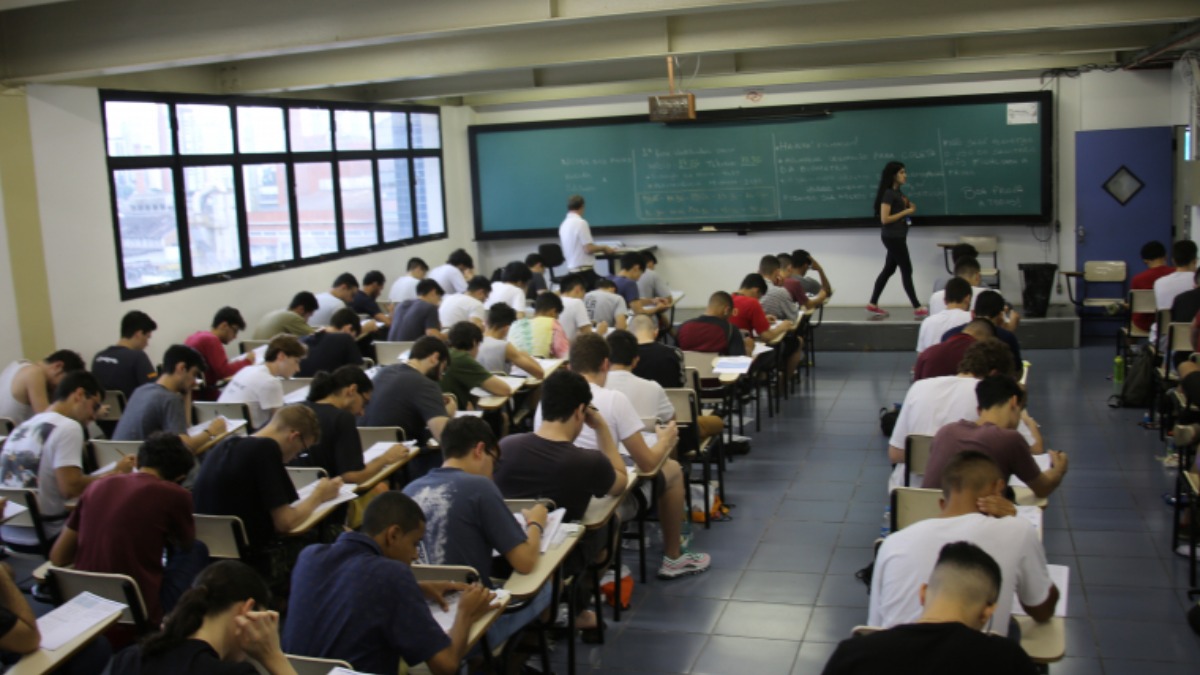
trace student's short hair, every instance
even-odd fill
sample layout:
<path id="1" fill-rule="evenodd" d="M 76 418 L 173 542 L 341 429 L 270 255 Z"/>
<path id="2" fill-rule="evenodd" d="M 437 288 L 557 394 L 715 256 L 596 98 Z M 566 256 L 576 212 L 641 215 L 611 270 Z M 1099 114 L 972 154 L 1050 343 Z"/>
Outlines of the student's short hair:
<path id="1" fill-rule="evenodd" d="M 489 328 L 498 329 L 510 326 L 516 321 L 516 312 L 512 307 L 504 303 L 497 303 L 487 310 L 486 324 Z"/>
<path id="2" fill-rule="evenodd" d="M 605 338 L 608 344 L 610 354 L 609 359 L 612 364 L 626 366 L 632 366 L 634 361 L 638 356 L 638 345 L 636 336 L 629 331 L 617 329 L 610 332 Z"/>
<path id="3" fill-rule="evenodd" d="M 560 297 L 553 293 L 542 293 L 537 296 L 534 304 L 535 314 L 542 314 L 552 310 L 557 315 L 561 315 L 564 310 L 564 306 Z"/>
<path id="4" fill-rule="evenodd" d="M 1014 378 L 1004 375 L 989 375 L 980 380 L 975 389 L 978 407 L 983 411 L 1006 403 L 1015 396 L 1020 404 L 1024 397 L 1024 392 Z"/>
<path id="5" fill-rule="evenodd" d="M 196 367 L 203 371 L 207 366 L 204 357 L 196 350 L 188 345 L 176 344 L 168 347 L 163 356 L 163 373 L 167 375 L 173 374 L 178 364 L 184 364 L 186 371 Z"/>
<path id="6" fill-rule="evenodd" d="M 811 265 L 812 259 L 811 255 L 808 251 L 801 249 L 796 249 L 791 254 L 793 265 L 796 267 L 800 267 L 808 265 Z"/>
<path id="7" fill-rule="evenodd" d="M 472 257 L 463 249 L 460 248 L 453 251 L 447 258 L 447 264 L 457 267 L 465 267 L 469 269 L 474 268 L 474 262 Z"/>
<path id="8" fill-rule="evenodd" d="M 629 330 L 634 333 L 645 332 L 652 332 L 657 334 L 659 327 L 656 321 L 648 315 L 642 314 L 637 314 L 629 322 Z"/>
<path id="9" fill-rule="evenodd" d="M 293 310 L 299 307 L 305 314 L 311 314 L 315 312 L 319 305 L 314 294 L 308 291 L 302 291 L 295 294 L 289 304 L 288 309 Z"/>
<path id="10" fill-rule="evenodd" d="M 60 363 L 62 366 L 62 372 L 68 373 L 86 370 L 86 365 L 83 359 L 77 352 L 67 349 L 62 349 L 53 352 L 42 360 L 48 364 Z"/>
<path id="11" fill-rule="evenodd" d="M 595 289 L 611 289 L 616 290 L 617 288 L 616 283 L 612 280 L 608 278 L 602 277 L 595 282 Z"/>
<path id="12" fill-rule="evenodd" d="M 543 421 L 560 422 L 565 421 L 578 410 L 579 406 L 590 404 L 593 398 L 590 386 L 586 379 L 580 374 L 570 370 L 560 368 L 551 373 L 544 381 L 541 405 Z"/>
<path id="13" fill-rule="evenodd" d="M 330 320 L 330 326 L 336 330 L 340 330 L 347 326 L 351 326 L 353 335 L 358 336 L 361 334 L 361 321 L 358 314 L 352 309 L 348 307 L 342 307 L 334 312 Z"/>
<path id="14" fill-rule="evenodd" d="M 537 265 L 545 265 L 545 259 L 538 253 L 531 253 L 526 256 L 524 261 L 527 266 L 531 268 Z"/>
<path id="15" fill-rule="evenodd" d="M 438 296 L 445 296 L 445 291 L 435 279 L 429 278 L 425 278 L 418 282 L 415 290 L 417 297 L 423 297 L 431 292 L 436 292 Z"/>
<path id="16" fill-rule="evenodd" d="M 644 260 L 647 265 L 652 263 L 657 265 L 658 260 L 654 253 L 648 250 L 646 251 L 642 251 L 641 254 Z"/>
<path id="17" fill-rule="evenodd" d="M 987 338 L 972 344 L 965 352 L 958 366 L 957 373 L 962 374 L 969 374 L 978 377 L 985 377 L 994 373 L 1011 376 L 1016 372 L 1012 352 L 1008 345 L 996 338 Z"/>
<path id="18" fill-rule="evenodd" d="M 1003 313 L 1006 303 L 1002 295 L 996 291 L 990 290 L 981 292 L 975 299 L 974 312 L 976 316 L 990 319 L 994 318 Z"/>
<path id="19" fill-rule="evenodd" d="M 343 286 L 356 289 L 359 289 L 359 283 L 356 277 L 352 273 L 344 272 L 336 277 L 330 288 L 344 287 Z"/>
<path id="20" fill-rule="evenodd" d="M 1165 246 L 1160 242 L 1155 240 L 1147 242 L 1141 247 L 1140 256 L 1142 260 L 1153 260 L 1167 257 L 1167 252 Z"/>
<path id="21" fill-rule="evenodd" d="M 215 313 L 211 323 L 211 328 L 215 329 L 224 323 L 237 330 L 242 331 L 246 329 L 246 323 L 239 311 L 235 308 L 227 306 L 221 308 Z"/>
<path id="22" fill-rule="evenodd" d="M 956 277 L 964 277 L 973 275 L 981 272 L 981 266 L 976 258 L 962 258 L 956 261 L 954 268 L 954 273 Z"/>
<path id="23" fill-rule="evenodd" d="M 305 345 L 295 336 L 286 334 L 279 334 L 270 339 L 268 343 L 265 355 L 265 363 L 274 362 L 280 354 L 290 357 L 303 358 L 307 352 Z"/>
<path id="24" fill-rule="evenodd" d="M 451 326 L 447 334 L 449 346 L 464 351 L 469 351 L 481 342 L 483 338 L 482 330 L 475 324 L 469 321 L 460 321 Z"/>
<path id="25" fill-rule="evenodd" d="M 569 352 L 569 363 L 572 371 L 582 374 L 596 374 L 602 371 L 604 361 L 610 357 L 609 347 L 604 338 L 594 333 L 578 334 L 575 341 L 571 344 Z"/>
<path id="26" fill-rule="evenodd" d="M 484 443 L 487 449 L 498 448 L 497 440 L 489 424 L 479 417 L 473 416 L 455 417 L 448 421 L 443 428 L 440 440 L 443 458 L 448 460 L 466 457 L 477 444 Z"/>
<path id="27" fill-rule="evenodd" d="M 628 271 L 636 268 L 640 268 L 644 270 L 646 266 L 645 259 L 641 253 L 636 251 L 630 251 L 621 255 L 619 260 L 621 270 Z"/>
<path id="28" fill-rule="evenodd" d="M 995 326 L 991 321 L 982 318 L 972 319 L 964 328 L 963 332 L 977 337 L 990 338 L 994 338 L 996 334 Z"/>
<path id="29" fill-rule="evenodd" d="M 586 289 L 586 283 L 580 275 L 576 274 L 569 274 L 559 280 L 559 285 L 561 293 L 569 293 L 577 287 L 580 287 Z"/>
<path id="30" fill-rule="evenodd" d="M 778 257 L 769 254 L 763 256 L 760 260 L 758 270 L 759 274 L 765 277 L 773 274 L 781 268 L 781 263 Z"/>
<path id="31" fill-rule="evenodd" d="M 484 291 L 489 293 L 492 287 L 492 283 L 486 276 L 480 275 L 476 275 L 468 281 L 467 292 Z"/>
<path id="32" fill-rule="evenodd" d="M 722 291 L 716 291 L 709 298 L 707 306 L 710 308 L 717 308 L 724 309 L 733 307 L 733 302 L 732 297 L 728 292 Z"/>
<path id="33" fill-rule="evenodd" d="M 386 280 L 384 274 L 378 270 L 371 270 L 366 273 L 363 278 L 362 283 L 363 286 L 368 286 L 374 284 L 384 284 Z"/>
<path id="34" fill-rule="evenodd" d="M 301 434 L 301 438 L 310 445 L 320 441 L 320 424 L 315 412 L 311 407 L 298 403 L 285 405 L 277 410 L 272 417 L 270 424 L 274 425 L 284 430 L 297 432 Z"/>
<path id="35" fill-rule="evenodd" d="M 65 401 L 77 390 L 82 388 L 88 397 L 97 396 L 103 397 L 105 391 L 96 376 L 84 369 L 78 369 L 67 373 L 56 387 L 53 396 L 53 402 Z"/>
<path id="36" fill-rule="evenodd" d="M 965 450 L 956 454 L 943 469 L 941 477 L 941 486 L 945 497 L 949 498 L 952 493 L 960 493 L 966 491 L 980 491 L 993 482 L 1002 478 L 1002 472 L 993 458 L 982 452 L 975 450 Z"/>
<path id="37" fill-rule="evenodd" d="M 971 297 L 973 290 L 970 284 L 963 278 L 956 276 L 947 281 L 944 291 L 944 299 L 947 304 L 952 303 L 960 303 Z"/>
<path id="38" fill-rule="evenodd" d="M 137 453 L 137 464 L 140 469 L 153 469 L 165 480 L 174 481 L 187 475 L 195 465 L 195 455 L 187 448 L 179 434 L 167 432 L 153 432 L 139 447 Z"/>
<path id="39" fill-rule="evenodd" d="M 373 391 L 373 382 L 360 366 L 354 365 L 343 365 L 332 372 L 318 371 L 314 376 L 309 388 L 307 400 L 311 402 L 319 401 L 352 385 L 357 385 L 357 391 L 365 395 Z"/>
<path id="40" fill-rule="evenodd" d="M 585 199 L 580 195 L 570 195 L 567 200 L 567 207 L 569 211 L 577 211 L 585 206 Z"/>
<path id="41" fill-rule="evenodd" d="M 138 332 L 151 333 L 157 329 L 157 325 L 148 314 L 138 310 L 132 310 L 123 316 L 120 329 L 121 337 L 126 339 L 131 338 Z"/>
<path id="42" fill-rule="evenodd" d="M 1197 258 L 1197 247 L 1196 243 L 1190 240 L 1183 240 L 1174 242 L 1171 251 L 1173 263 L 1178 267 L 1186 266 L 1194 262 Z"/>
<path id="43" fill-rule="evenodd" d="M 364 511 L 361 527 L 362 533 L 372 537 L 377 536 L 392 526 L 398 526 L 403 533 L 413 532 L 426 522 L 426 518 L 421 508 L 412 498 L 397 490 L 390 490 L 375 497 Z"/>
<path id="44" fill-rule="evenodd" d="M 504 267 L 502 281 L 515 284 L 518 283 L 527 283 L 532 279 L 533 273 L 525 263 L 520 261 L 511 261 Z"/>
<path id="45" fill-rule="evenodd" d="M 1196 273 L 1193 276 L 1193 280 L 1194 284 L 1200 285 L 1200 268 L 1198 268 Z"/>
<path id="46" fill-rule="evenodd" d="M 415 341 L 410 352 L 410 359 L 415 360 L 422 360 L 434 354 L 439 354 L 441 364 L 449 361 L 449 352 L 445 342 L 440 338 L 429 335 L 425 335 Z"/>
<path id="47" fill-rule="evenodd" d="M 427 271 L 430 269 L 428 264 L 421 258 L 417 257 L 414 257 L 407 260 L 406 271 L 411 272 L 419 269 Z"/>
<path id="48" fill-rule="evenodd" d="M 978 251 L 972 244 L 966 243 L 959 243 L 951 247 L 950 253 L 952 264 L 956 264 L 960 260 L 968 258 L 978 259 Z"/>
<path id="49" fill-rule="evenodd" d="M 768 289 L 767 284 L 763 276 L 757 273 L 751 273 L 746 276 L 741 283 L 739 289 L 757 289 L 761 295 L 765 295 Z"/>
<path id="50" fill-rule="evenodd" d="M 948 543 L 941 550 L 929 581 L 929 590 L 935 593 L 946 589 L 962 600 L 975 605 L 992 605 L 997 602 L 1002 582 L 1002 574 L 1000 566 L 988 553 L 974 544 L 964 541 Z"/>
<path id="51" fill-rule="evenodd" d="M 779 262 L 781 268 L 787 268 L 793 266 L 793 257 L 788 253 L 780 253 L 775 255 Z"/>

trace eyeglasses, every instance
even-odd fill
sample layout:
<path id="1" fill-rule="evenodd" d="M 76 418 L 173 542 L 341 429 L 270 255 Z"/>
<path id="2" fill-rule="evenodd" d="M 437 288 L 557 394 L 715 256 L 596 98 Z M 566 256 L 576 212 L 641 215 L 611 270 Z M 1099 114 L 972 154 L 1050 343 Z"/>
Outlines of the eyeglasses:
<path id="1" fill-rule="evenodd" d="M 495 445 L 487 448 L 485 445 L 485 453 L 491 457 L 494 464 L 499 464 L 501 461 L 501 451 L 499 445 Z"/>

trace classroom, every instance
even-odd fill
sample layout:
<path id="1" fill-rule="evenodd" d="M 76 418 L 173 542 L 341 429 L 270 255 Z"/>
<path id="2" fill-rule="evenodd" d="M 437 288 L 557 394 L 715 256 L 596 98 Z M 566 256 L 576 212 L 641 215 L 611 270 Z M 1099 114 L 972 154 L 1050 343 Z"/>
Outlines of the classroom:
<path id="1" fill-rule="evenodd" d="M 854 575 L 869 564 L 892 498 L 885 487 L 905 452 L 880 434 L 880 411 L 909 401 L 926 300 L 956 274 L 950 246 L 963 237 L 995 238 L 997 253 L 979 252 L 983 282 L 1020 314 L 1022 404 L 1043 429 L 1046 449 L 1069 453 L 1071 470 L 1037 516 L 1045 563 L 1070 569 L 1050 654 L 1036 667 L 1058 673 L 1192 673 L 1200 659 L 1195 563 L 1176 553 L 1187 534 L 1188 482 L 1169 461 L 1193 460 L 1196 448 L 1172 437 L 1187 419 L 1156 396 L 1186 403 L 1187 358 L 1151 378 L 1156 400 L 1117 408 L 1111 403 L 1151 340 L 1131 349 L 1130 279 L 1147 268 L 1143 245 L 1157 240 L 1168 259 L 1200 235 L 1200 8 L 1192 0 L 962 2 L 855 0 L 630 0 L 358 1 L 337 7 L 315 2 L 18 0 L 0 3 L 0 312 L 9 317 L 0 344 L 0 366 L 69 348 L 88 362 L 117 339 L 122 316 L 138 309 L 158 324 L 146 353 L 155 366 L 228 305 L 241 312 L 249 340 L 260 320 L 304 291 L 325 296 L 340 274 L 384 273 L 382 303 L 412 257 L 439 267 L 461 249 L 488 278 L 558 239 L 571 194 L 582 194 L 595 244 L 654 254 L 655 272 L 677 296 L 663 316 L 666 345 L 677 346 L 676 328 L 710 311 L 715 291 L 744 296 L 748 274 L 772 274 L 763 256 L 810 252 L 829 285 L 809 318 L 803 306 L 787 340 L 803 340 L 799 371 L 778 342 L 771 372 L 740 378 L 716 411 L 750 452 L 722 465 L 729 521 L 691 524 L 692 547 L 711 555 L 711 569 L 677 581 L 638 576 L 636 540 L 623 548 L 635 585 L 628 609 L 603 608 L 602 645 L 558 636 L 549 652 L 552 671 L 600 674 L 727 672 L 748 665 L 764 673 L 820 673 L 855 626 L 868 626 L 869 587 Z M 892 159 L 906 162 L 913 211 L 906 249 L 917 300 L 910 303 L 900 274 L 876 284 L 886 251 L 872 205 L 880 170 Z M 986 159 L 1004 161 L 1018 144 L 1035 157 L 1011 185 L 931 185 L 953 174 L 931 160 L 971 141 L 986 136 Z M 780 169 L 807 172 L 810 140 L 822 144 L 822 171 L 841 161 L 863 177 L 829 213 L 779 182 Z M 683 184 L 706 160 L 745 180 L 721 208 L 720 191 Z M 654 96 L 693 93 L 696 121 L 650 122 Z M 16 554 L 9 560 L 27 600 L 37 560 Z M 648 193 L 657 188 L 706 205 L 681 215 Z M 1178 349 L 1188 317 L 1173 316 L 1157 351 Z M 1008 111 L 981 131 L 968 104 Z M 664 543 L 654 513 L 649 521 L 652 564 Z M 544 276 L 552 289 L 575 268 L 566 261 Z M 1050 269 L 1040 291 L 1030 294 L 1030 268 Z M 619 255 L 595 261 L 595 273 L 618 272 Z M 682 462 L 696 486 L 708 459 Z M 644 194 L 621 183 L 631 166 Z M 926 157 L 920 133 L 939 131 Z M 879 152 L 892 136 L 905 155 Z M 939 134 L 957 123 L 965 130 L 951 140 Z M 974 320 L 973 300 L 956 311 Z"/>

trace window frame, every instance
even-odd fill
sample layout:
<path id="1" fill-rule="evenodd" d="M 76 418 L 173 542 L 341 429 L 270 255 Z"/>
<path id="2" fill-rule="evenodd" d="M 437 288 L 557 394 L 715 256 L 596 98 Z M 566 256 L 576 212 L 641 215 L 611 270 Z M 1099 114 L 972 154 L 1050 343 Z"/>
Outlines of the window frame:
<path id="1" fill-rule="evenodd" d="M 449 236 L 450 225 L 446 213 L 444 141 L 440 108 L 431 106 L 382 104 L 223 95 L 177 94 L 100 89 L 100 108 L 120 296 L 123 301 L 185 289 L 445 239 Z M 172 172 L 176 233 L 180 254 L 180 279 L 133 288 L 127 287 L 116 172 L 143 169 L 160 169 Z M 187 195 L 184 169 L 207 166 L 228 166 L 232 169 L 241 264 L 238 269 L 198 276 L 193 274 Z M 291 259 L 251 265 L 250 235 L 244 168 L 256 165 L 282 165 L 285 170 L 291 239 Z M 330 163 L 337 250 L 305 258 L 301 257 L 298 199 L 296 192 L 296 165 L 317 162 Z M 171 154 L 124 156 L 109 155 L 107 108 L 108 102 L 136 102 L 168 105 L 168 123 L 171 136 Z M 376 244 L 347 249 L 339 163 L 344 161 L 370 161 L 374 189 Z M 231 154 L 180 154 L 180 127 L 176 106 L 182 104 L 229 105 L 233 144 Z M 364 111 L 370 113 L 371 148 L 378 146 L 374 112 L 405 113 L 407 149 L 337 150 L 337 110 Z M 240 152 L 238 106 L 282 108 L 283 114 L 284 152 Z M 409 218 L 407 227 L 401 222 L 401 238 L 388 242 L 384 234 L 383 189 L 380 183 L 380 161 L 403 160 L 408 164 Z M 416 160 L 431 157 L 439 159 L 443 221 L 443 232 L 418 236 Z M 319 151 L 292 151 L 290 110 L 296 108 L 320 108 L 329 110 L 331 149 Z M 439 147 L 414 149 L 411 113 L 438 114 Z"/>

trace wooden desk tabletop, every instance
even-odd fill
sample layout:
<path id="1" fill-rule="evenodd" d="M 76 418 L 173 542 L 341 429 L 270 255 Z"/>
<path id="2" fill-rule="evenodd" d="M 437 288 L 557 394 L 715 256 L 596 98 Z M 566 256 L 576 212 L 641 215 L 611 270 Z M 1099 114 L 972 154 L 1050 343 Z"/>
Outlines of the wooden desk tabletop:
<path id="1" fill-rule="evenodd" d="M 537 563 L 532 571 L 527 574 L 513 574 L 504 585 L 504 589 L 509 591 L 515 599 L 522 599 L 535 595 L 552 576 L 554 572 L 562 563 L 570 552 L 579 542 L 584 529 L 581 525 L 573 523 L 564 523 L 559 529 L 566 532 L 564 539 L 541 554 Z"/>
<path id="2" fill-rule="evenodd" d="M 502 598 L 499 604 L 491 609 L 473 623 L 469 630 L 467 648 L 473 648 L 486 633 L 496 621 L 504 612 L 512 598 L 507 596 Z"/>
<path id="3" fill-rule="evenodd" d="M 1028 616 L 1014 615 L 1013 617 L 1018 622 L 1021 632 L 1021 646 L 1035 663 L 1046 664 L 1059 661 L 1064 657 L 1066 648 L 1065 625 L 1062 617 L 1054 617 L 1046 623 L 1038 623 Z"/>
<path id="4" fill-rule="evenodd" d="M 58 649 L 52 650 L 40 649 L 23 657 L 7 671 L 7 675 L 39 675 L 53 671 L 65 661 L 73 656 L 118 621 L 121 613 L 117 612 L 104 621 L 92 627 Z"/>
<path id="5" fill-rule="evenodd" d="M 398 470 L 408 463 L 420 453 L 419 449 L 409 447 L 409 451 L 402 460 L 384 466 L 373 476 L 359 484 L 355 490 L 359 495 L 364 494 L 375 488 L 379 483 L 388 478 Z"/>
<path id="6" fill-rule="evenodd" d="M 309 516 L 301 523 L 283 535 L 285 536 L 297 536 L 305 534 L 315 526 L 335 509 L 343 504 L 349 503 L 346 501 L 339 501 L 332 499 L 317 506 Z M 355 491 L 359 486 L 354 486 Z"/>
<path id="7" fill-rule="evenodd" d="M 633 467 L 626 467 L 627 481 L 625 490 L 618 496 L 593 497 L 590 501 L 581 522 L 587 530 L 591 530 L 603 527 L 613 515 L 623 499 L 633 490 L 638 481 L 637 470 Z"/>

